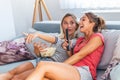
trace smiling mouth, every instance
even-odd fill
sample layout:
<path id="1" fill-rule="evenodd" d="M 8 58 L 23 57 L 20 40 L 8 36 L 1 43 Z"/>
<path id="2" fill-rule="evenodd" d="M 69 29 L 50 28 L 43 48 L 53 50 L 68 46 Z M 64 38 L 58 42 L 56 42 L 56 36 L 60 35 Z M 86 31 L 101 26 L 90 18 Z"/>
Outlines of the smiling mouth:
<path id="1" fill-rule="evenodd" d="M 83 26 L 80 26 L 80 28 L 83 28 Z"/>

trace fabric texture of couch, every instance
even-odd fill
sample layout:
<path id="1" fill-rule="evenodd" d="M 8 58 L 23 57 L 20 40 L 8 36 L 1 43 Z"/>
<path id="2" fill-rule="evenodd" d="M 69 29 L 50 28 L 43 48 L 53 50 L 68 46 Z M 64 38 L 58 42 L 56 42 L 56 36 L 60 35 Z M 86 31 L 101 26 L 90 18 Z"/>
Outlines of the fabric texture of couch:
<path id="1" fill-rule="evenodd" d="M 105 71 L 111 60 L 113 56 L 113 51 L 114 53 L 115 45 L 118 43 L 116 43 L 120 34 L 120 21 L 106 21 L 106 27 L 107 29 L 102 31 L 102 33 L 105 39 L 105 49 L 101 60 L 98 66 L 97 71 L 97 80 L 101 80 L 101 76 Z M 42 31 L 49 34 L 50 33 L 54 33 L 52 34 L 56 33 L 60 33 L 60 21 L 45 21 L 43 22 L 36 22 L 34 25 L 34 29 L 40 31 Z M 28 61 L 17 62 L 1 66 L 0 67 L 0 73 L 3 72 L 5 72 L 19 65 L 20 64 L 22 64 L 24 62 L 31 61 L 35 66 L 36 62 L 35 60 L 26 60 Z"/>

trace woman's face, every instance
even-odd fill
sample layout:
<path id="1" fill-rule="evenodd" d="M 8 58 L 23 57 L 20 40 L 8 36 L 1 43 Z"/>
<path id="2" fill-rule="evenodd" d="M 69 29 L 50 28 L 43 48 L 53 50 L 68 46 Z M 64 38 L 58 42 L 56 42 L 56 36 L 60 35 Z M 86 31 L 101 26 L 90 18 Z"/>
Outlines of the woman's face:
<path id="1" fill-rule="evenodd" d="M 75 21 L 71 16 L 67 16 L 69 17 L 64 18 L 62 25 L 62 27 L 65 34 L 66 27 L 67 29 L 68 27 L 68 32 L 69 36 L 71 36 L 75 33 L 77 26 Z"/>
<path id="2" fill-rule="evenodd" d="M 86 33 L 93 30 L 93 26 L 94 26 L 93 22 L 90 22 L 87 16 L 85 14 L 80 20 L 79 24 L 80 30 L 81 32 Z"/>

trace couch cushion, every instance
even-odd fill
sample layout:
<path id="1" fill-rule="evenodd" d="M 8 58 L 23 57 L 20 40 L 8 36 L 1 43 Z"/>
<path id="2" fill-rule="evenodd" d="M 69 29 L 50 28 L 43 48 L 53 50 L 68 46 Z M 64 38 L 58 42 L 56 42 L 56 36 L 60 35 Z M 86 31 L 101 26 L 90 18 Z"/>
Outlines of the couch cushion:
<path id="1" fill-rule="evenodd" d="M 115 43 L 115 48 L 113 53 L 112 62 L 116 61 L 119 62 L 120 62 L 120 34 L 117 41 L 116 45 Z"/>
<path id="2" fill-rule="evenodd" d="M 28 60 L 19 62 L 9 63 L 11 64 L 1 65 L 0 68 L 0 73 L 2 73 L 7 72 L 11 70 L 19 65 L 20 65 L 26 62 L 32 62 L 35 67 L 36 63 L 36 60 L 35 59 L 33 60 Z"/>
<path id="3" fill-rule="evenodd" d="M 103 55 L 100 62 L 98 66 L 98 69 L 106 69 L 109 63 L 110 62 L 113 55 L 113 53 L 115 46 L 116 43 L 119 35 L 120 34 L 120 30 L 103 30 L 102 33 L 105 39 L 105 48 L 103 54 Z"/>

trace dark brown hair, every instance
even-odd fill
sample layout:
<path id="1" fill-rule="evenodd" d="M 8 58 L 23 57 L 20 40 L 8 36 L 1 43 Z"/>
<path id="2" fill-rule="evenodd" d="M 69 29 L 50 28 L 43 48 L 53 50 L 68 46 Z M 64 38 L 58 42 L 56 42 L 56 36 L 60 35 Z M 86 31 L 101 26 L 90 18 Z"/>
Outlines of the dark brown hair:
<path id="1" fill-rule="evenodd" d="M 101 30 L 105 28 L 105 20 L 104 22 L 103 18 L 99 17 L 93 13 L 89 12 L 84 14 L 88 17 L 88 18 L 90 22 L 94 22 L 95 24 L 93 30 L 95 32 L 101 32 Z"/>

